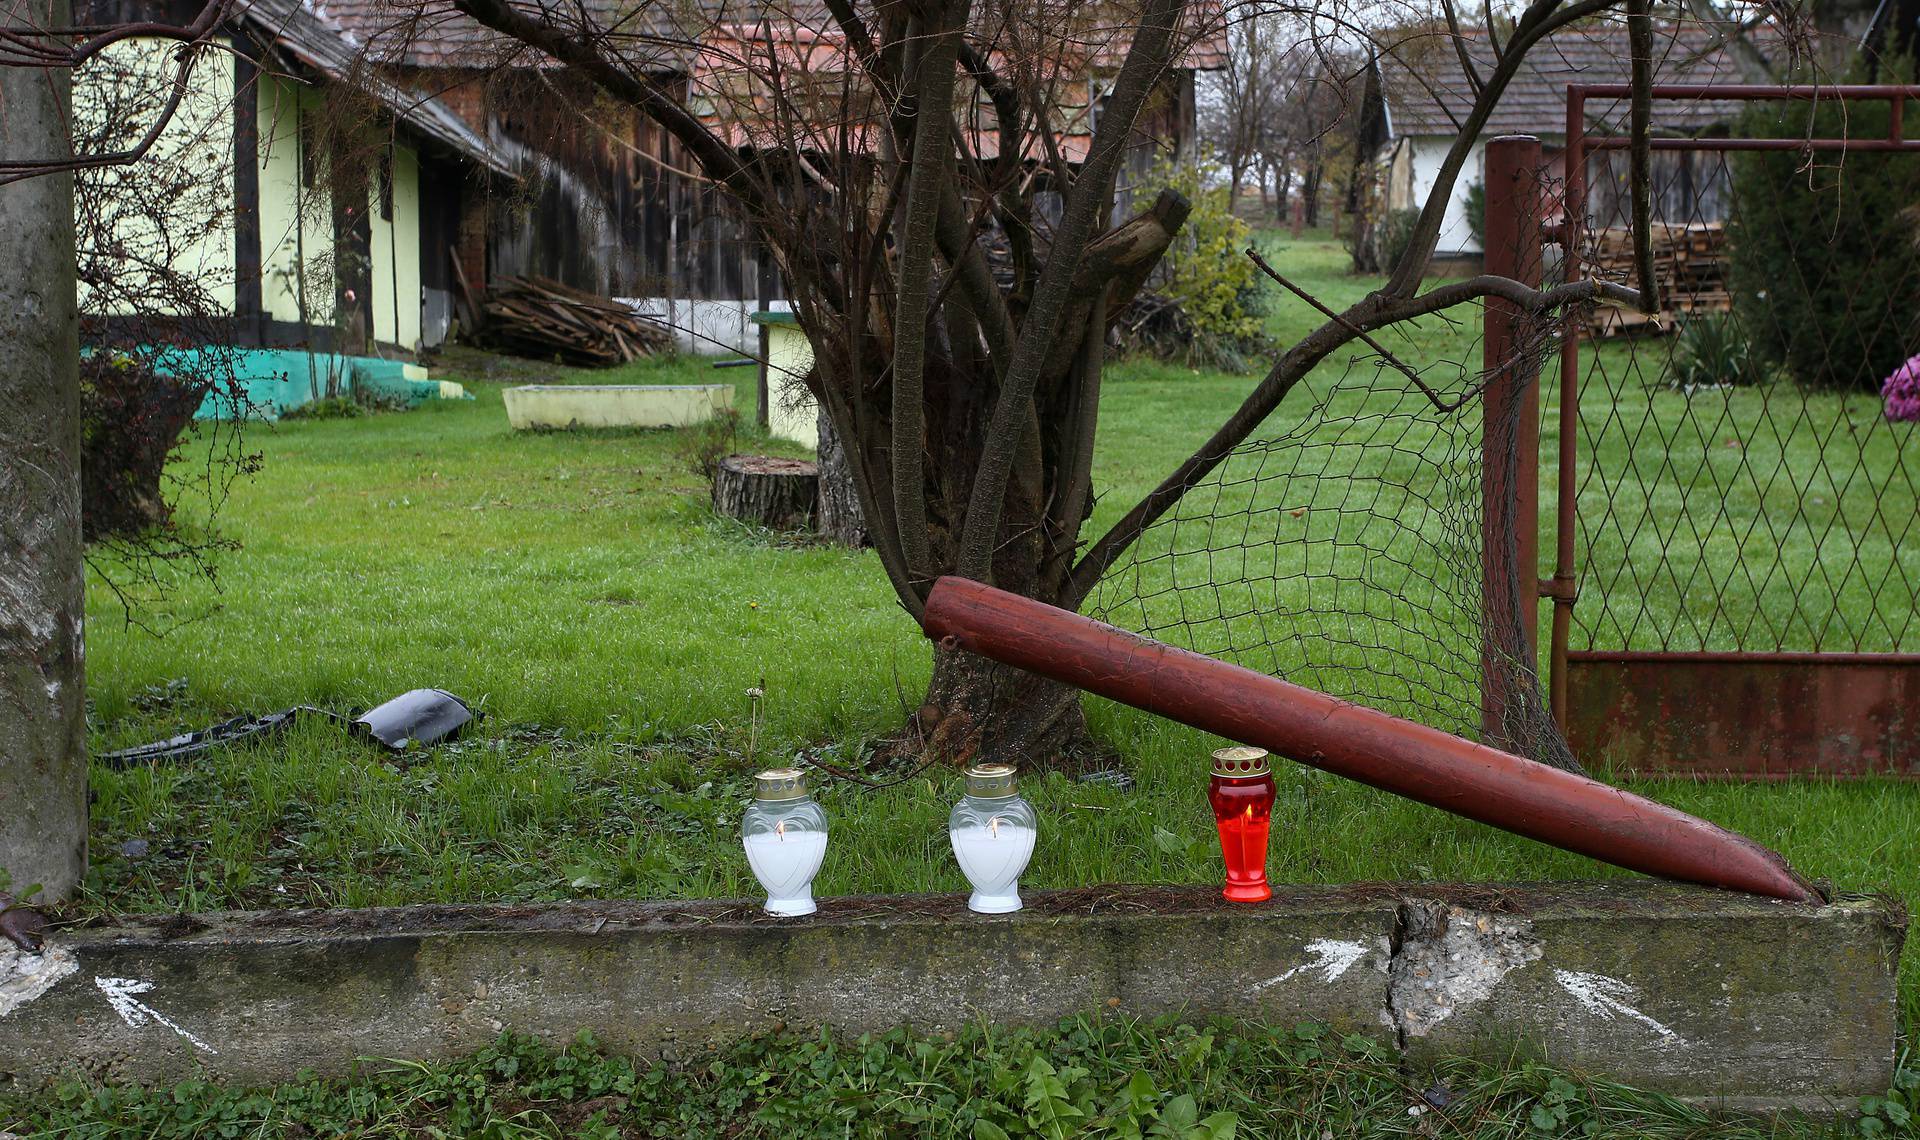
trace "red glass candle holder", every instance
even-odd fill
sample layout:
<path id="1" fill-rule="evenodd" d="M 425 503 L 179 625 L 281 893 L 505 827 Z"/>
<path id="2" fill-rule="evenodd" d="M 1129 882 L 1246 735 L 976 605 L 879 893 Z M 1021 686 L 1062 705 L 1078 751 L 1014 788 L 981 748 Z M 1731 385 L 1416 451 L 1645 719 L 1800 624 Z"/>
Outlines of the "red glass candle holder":
<path id="1" fill-rule="evenodd" d="M 1212 752 L 1212 775 L 1208 794 L 1221 844 L 1226 873 L 1223 895 L 1228 901 L 1252 903 L 1267 900 L 1273 895 L 1265 873 L 1272 807 L 1276 792 L 1266 750 L 1237 745 Z"/>

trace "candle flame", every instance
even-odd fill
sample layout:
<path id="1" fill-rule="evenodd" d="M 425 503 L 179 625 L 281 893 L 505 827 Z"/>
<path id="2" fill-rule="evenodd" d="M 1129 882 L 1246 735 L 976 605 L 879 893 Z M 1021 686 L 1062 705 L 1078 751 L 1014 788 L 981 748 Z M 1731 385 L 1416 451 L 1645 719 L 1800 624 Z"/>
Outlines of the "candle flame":
<path id="1" fill-rule="evenodd" d="M 989 820 L 990 837 L 997 839 L 998 835 L 998 831 L 1001 821 L 997 816 Z"/>
<path id="2" fill-rule="evenodd" d="M 784 842 L 784 832 L 785 822 L 783 820 L 776 823 L 775 833 L 776 837 L 782 842 Z"/>

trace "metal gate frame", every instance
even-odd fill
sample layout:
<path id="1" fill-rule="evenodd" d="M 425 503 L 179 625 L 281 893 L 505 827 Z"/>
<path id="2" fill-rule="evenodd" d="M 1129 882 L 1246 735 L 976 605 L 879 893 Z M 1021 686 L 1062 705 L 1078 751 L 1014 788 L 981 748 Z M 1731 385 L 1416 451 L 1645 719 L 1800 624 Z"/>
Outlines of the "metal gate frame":
<path id="1" fill-rule="evenodd" d="M 1893 776 L 1920 777 L 1920 653 L 1882 653 L 1569 651 L 1573 607 L 1578 593 L 1577 476 L 1581 336 L 1570 326 L 1562 342 L 1555 573 L 1530 591 L 1552 601 L 1549 657 L 1551 709 L 1555 720 L 1584 761 L 1597 759 L 1600 742 L 1626 742 L 1640 772 L 1752 779 Z M 1886 138 L 1652 138 L 1652 150 L 1881 152 L 1920 151 L 1920 140 L 1904 136 L 1904 102 L 1920 98 L 1920 85 L 1669 85 L 1652 86 L 1655 101 L 1883 100 L 1890 102 L 1890 129 Z M 1626 84 L 1573 84 L 1568 86 L 1562 243 L 1570 280 L 1577 278 L 1588 191 L 1586 165 L 1590 152 L 1627 148 L 1627 137 L 1587 134 L 1585 109 L 1588 98 L 1628 99 L 1633 90 Z M 1535 578 L 1537 564 L 1523 555 L 1538 544 L 1526 536 L 1539 519 L 1522 498 L 1518 515 L 1522 574 Z"/>

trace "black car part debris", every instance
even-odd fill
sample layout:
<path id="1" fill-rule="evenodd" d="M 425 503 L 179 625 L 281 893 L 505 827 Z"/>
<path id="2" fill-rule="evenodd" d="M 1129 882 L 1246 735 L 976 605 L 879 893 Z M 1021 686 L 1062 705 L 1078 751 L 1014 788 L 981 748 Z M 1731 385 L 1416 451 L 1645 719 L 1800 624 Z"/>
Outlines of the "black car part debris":
<path id="1" fill-rule="evenodd" d="M 403 694 L 368 711 L 353 722 L 356 728 L 393 750 L 401 751 L 416 745 L 429 745 L 445 739 L 452 739 L 475 715 L 459 697 L 440 689 L 416 689 Z"/>
<path id="2" fill-rule="evenodd" d="M 354 735 L 370 739 L 395 752 L 455 738 L 477 716 L 463 700 L 441 689 L 416 689 L 403 694 L 355 718 L 312 706 L 300 706 L 258 716 L 239 716 L 193 732 L 176 735 L 165 740 L 97 755 L 96 759 L 112 767 L 123 768 L 163 761 L 190 759 L 220 747 L 277 735 L 302 716 L 315 716 L 344 725 Z"/>

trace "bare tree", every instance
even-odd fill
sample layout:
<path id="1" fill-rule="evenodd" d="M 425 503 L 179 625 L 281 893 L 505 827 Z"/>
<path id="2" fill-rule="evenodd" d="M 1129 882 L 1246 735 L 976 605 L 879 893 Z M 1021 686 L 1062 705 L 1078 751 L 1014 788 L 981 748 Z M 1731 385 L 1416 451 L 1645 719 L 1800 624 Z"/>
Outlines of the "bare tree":
<path id="1" fill-rule="evenodd" d="M 1755 5 L 1731 0 L 1678 0 L 1678 5 L 1697 25 L 1714 33 L 1713 47 L 1724 49 L 1749 84 L 1838 82 L 1864 58 L 1870 72 L 1878 68 L 1884 55 L 1911 49 L 1916 31 L 1920 31 L 1920 0 L 1826 0 L 1820 3 L 1797 3 L 1792 0 L 1773 0 Z"/>
<path id="2" fill-rule="evenodd" d="M 1228 171 L 1231 202 L 1238 204 L 1248 173 L 1257 174 L 1264 195 L 1266 180 L 1263 170 L 1273 150 L 1273 137 L 1283 129 L 1279 109 L 1284 99 L 1288 60 L 1278 53 L 1283 42 L 1276 30 L 1267 27 L 1272 18 L 1256 13 L 1251 18 L 1234 22 L 1229 29 L 1226 62 L 1201 101 L 1201 130 Z"/>
<path id="3" fill-rule="evenodd" d="M 1328 167 L 1350 156 L 1353 103 L 1368 60 L 1349 38 L 1327 35 L 1293 9 L 1250 3 L 1235 8 L 1228 28 L 1226 64 L 1205 87 L 1200 103 L 1202 132 L 1227 170 L 1232 197 L 1236 204 L 1250 175 L 1279 220 L 1288 217 L 1289 202 L 1299 196 L 1311 225 L 1318 222 L 1318 201 Z"/>
<path id="4" fill-rule="evenodd" d="M 1385 286 L 1327 319 L 1287 351 L 1208 440 L 1090 544 L 1082 533 L 1093 508 L 1092 466 L 1107 326 L 1162 258 L 1189 212 L 1176 194 L 1115 220 L 1116 180 L 1134 147 L 1153 144 L 1151 123 L 1183 50 L 1216 31 L 1221 9 L 1185 0 L 982 0 L 822 0 L 822 5 L 537 4 L 520 0 L 451 0 L 457 10 L 656 120 L 677 140 L 697 172 L 728 194 L 773 250 L 817 357 L 809 385 L 838 429 L 879 559 L 903 607 L 916 618 L 936 577 L 961 574 L 1057 605 L 1076 608 L 1118 556 L 1241 444 L 1318 362 L 1379 330 L 1493 296 L 1535 315 L 1605 297 L 1633 302 L 1631 290 L 1584 280 L 1541 291 L 1502 277 L 1479 277 L 1420 292 L 1450 194 L 1481 130 L 1522 60 L 1558 28 L 1607 13 L 1621 0 L 1533 0 L 1505 26 L 1407 249 Z M 939 646 L 929 689 L 912 725 L 933 753 L 958 760 L 985 751 L 1028 762 L 1048 761 L 1084 738 L 1078 694 Z M 1358 44 L 1368 33 L 1353 13 L 1327 5 L 1272 7 L 1312 42 Z M 443 0 L 391 0 L 415 26 L 428 26 Z M 989 264 L 987 243 L 1004 244 L 1010 270 Z"/>

